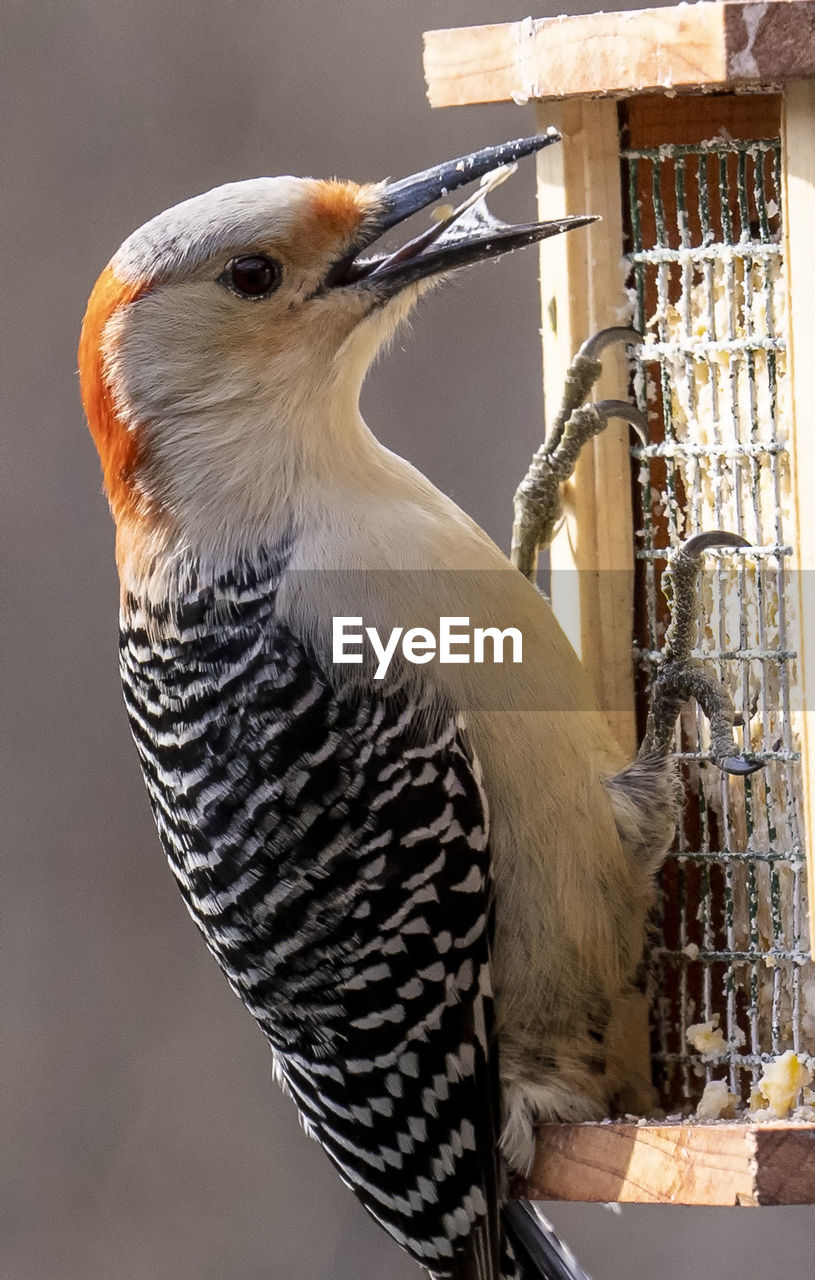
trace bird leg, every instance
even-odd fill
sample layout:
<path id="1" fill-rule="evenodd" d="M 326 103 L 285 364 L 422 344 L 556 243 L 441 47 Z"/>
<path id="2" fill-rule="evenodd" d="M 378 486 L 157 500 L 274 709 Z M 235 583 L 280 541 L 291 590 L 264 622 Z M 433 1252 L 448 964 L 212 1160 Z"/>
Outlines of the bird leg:
<path id="1" fill-rule="evenodd" d="M 637 331 L 628 327 L 611 327 L 597 333 L 584 343 L 567 371 L 561 408 L 544 442 L 534 456 L 526 475 L 517 489 L 514 500 L 514 519 L 510 557 L 514 565 L 529 579 L 534 579 L 539 549 L 548 545 L 562 514 L 561 486 L 572 474 L 583 445 L 593 436 L 602 431 L 611 417 L 621 417 L 645 435 L 646 420 L 639 409 L 625 401 L 608 400 L 594 404 L 585 403 L 602 370 L 601 354 L 613 342 L 634 343 L 642 338 Z"/>
<path id="2" fill-rule="evenodd" d="M 727 690 L 692 654 L 698 616 L 698 578 L 704 551 L 714 547 L 742 547 L 750 545 L 738 535 L 717 531 L 693 536 L 671 554 L 661 582 L 669 606 L 670 620 L 651 693 L 651 703 L 639 758 L 666 758 L 670 753 L 676 719 L 685 701 L 694 697 L 710 723 L 712 758 L 725 772 L 746 775 L 762 767 L 738 754 L 733 735 L 735 712 Z M 601 353 L 614 342 L 631 343 L 642 339 L 635 329 L 621 326 L 604 329 L 584 342 L 567 372 L 561 409 L 515 494 L 511 561 L 528 579 L 534 580 L 539 549 L 548 545 L 562 514 L 561 486 L 573 473 L 581 449 L 591 437 L 601 432 L 613 416 L 625 420 L 647 441 L 647 418 L 637 407 L 625 401 L 607 400 L 591 404 L 585 402 L 602 371 Z"/>
<path id="3" fill-rule="evenodd" d="M 671 553 L 662 578 L 662 588 L 669 605 L 670 617 L 656 677 L 651 690 L 651 701 L 644 738 L 638 755 L 642 759 L 666 758 L 670 752 L 676 718 L 684 703 L 694 697 L 710 723 L 711 753 L 714 761 L 724 772 L 740 775 L 752 773 L 763 766 L 740 755 L 733 736 L 735 712 L 727 690 L 692 654 L 699 613 L 697 587 L 703 552 L 714 547 L 744 547 L 750 544 L 738 535 L 721 531 L 694 535 Z"/>

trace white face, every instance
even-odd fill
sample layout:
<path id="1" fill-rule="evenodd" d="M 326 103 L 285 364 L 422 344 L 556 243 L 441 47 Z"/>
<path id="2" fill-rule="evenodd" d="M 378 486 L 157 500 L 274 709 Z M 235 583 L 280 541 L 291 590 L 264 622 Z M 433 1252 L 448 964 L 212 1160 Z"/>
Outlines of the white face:
<path id="1" fill-rule="evenodd" d="M 128 239 L 110 263 L 116 279 L 134 286 L 149 282 L 143 294 L 113 313 L 100 338 L 119 419 L 140 441 L 137 487 L 173 521 L 190 530 L 223 524 L 227 511 L 235 521 L 255 523 L 293 487 L 306 459 L 311 475 L 321 454 L 330 455 L 332 467 L 341 466 L 342 438 L 357 431 L 359 387 L 373 355 L 426 286 L 411 285 L 385 304 L 370 289 L 326 286 L 327 273 L 356 243 L 370 211 L 376 209 L 378 188 L 282 177 L 230 184 L 162 213 Z M 326 431 L 335 437 L 327 449 Z"/>
<path id="2" fill-rule="evenodd" d="M 359 388 L 372 358 L 425 289 L 449 271 L 529 245 L 592 219 L 574 218 L 516 227 L 497 222 L 483 203 L 487 191 L 506 176 L 515 160 L 557 140 L 552 133 L 483 149 L 393 183 L 370 186 L 281 176 L 225 185 L 160 214 L 128 239 L 99 279 L 88 304 L 79 350 L 83 401 L 103 465 L 105 484 L 123 543 L 159 548 L 246 546 L 284 526 L 297 505 L 302 513 L 328 495 L 347 495 L 360 471 L 383 475 L 383 458 L 358 415 Z M 470 197 L 392 252 L 382 251 L 378 237 L 443 196 L 482 179 Z"/>

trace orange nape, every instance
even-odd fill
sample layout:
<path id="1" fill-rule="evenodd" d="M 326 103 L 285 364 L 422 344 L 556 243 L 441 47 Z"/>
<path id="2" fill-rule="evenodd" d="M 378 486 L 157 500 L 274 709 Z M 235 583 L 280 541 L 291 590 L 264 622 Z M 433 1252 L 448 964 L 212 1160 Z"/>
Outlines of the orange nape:
<path id="1" fill-rule="evenodd" d="M 78 351 L 81 396 L 88 423 L 102 463 L 105 490 L 116 522 L 126 514 L 132 514 L 136 499 L 133 479 L 139 460 L 139 437 L 136 431 L 128 429 L 119 416 L 105 365 L 103 350 L 105 329 L 110 319 L 117 310 L 138 298 L 146 289 L 146 284 L 121 281 L 109 264 L 100 275 L 90 296 L 83 322 Z"/>

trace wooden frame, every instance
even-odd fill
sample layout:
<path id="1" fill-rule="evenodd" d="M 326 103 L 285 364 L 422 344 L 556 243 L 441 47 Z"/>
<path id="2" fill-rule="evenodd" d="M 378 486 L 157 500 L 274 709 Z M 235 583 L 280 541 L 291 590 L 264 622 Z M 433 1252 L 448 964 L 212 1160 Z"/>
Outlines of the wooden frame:
<path id="1" fill-rule="evenodd" d="M 797 1205 L 812 1203 L 815 1184 L 815 1125 L 786 1122 L 753 1125 L 735 1122 L 704 1124 L 662 1123 L 639 1124 L 545 1125 L 540 1130 L 535 1163 L 524 1193 L 529 1199 L 726 1206 Z"/>
<path id="2" fill-rule="evenodd" d="M 795 551 L 793 565 L 798 581 L 798 641 L 801 656 L 799 678 L 804 710 L 797 713 L 803 759 L 805 828 L 810 834 L 807 867 L 810 930 L 815 932 L 815 854 L 813 837 L 815 826 L 815 525 L 801 516 L 812 509 L 804 500 L 807 490 L 807 479 L 815 475 L 815 449 L 809 411 L 815 400 L 815 371 L 811 354 L 815 333 L 815 292 L 811 286 L 815 275 L 815 251 L 812 240 L 812 228 L 815 223 L 815 80 L 796 80 L 788 85 L 783 97 L 782 140 L 785 155 L 786 259 L 790 318 L 790 361 L 793 479 L 793 491 L 798 495 Z"/>
<path id="3" fill-rule="evenodd" d="M 435 107 L 499 101 L 523 102 L 564 97 L 622 95 L 638 92 L 752 87 L 815 75 L 815 4 L 807 0 L 770 0 L 760 3 L 726 0 L 618 13 L 596 13 L 564 18 L 530 19 L 515 23 L 426 32 L 424 65 L 430 103 Z"/>
<path id="4" fill-rule="evenodd" d="M 617 108 L 612 101 L 571 101 L 538 107 L 538 127 L 541 132 L 552 123 L 562 132 L 566 146 L 546 148 L 538 156 L 537 180 L 539 217 L 545 221 L 585 207 L 602 218 L 585 230 L 582 242 L 573 236 L 555 237 L 541 245 L 541 294 L 543 358 L 549 384 L 560 392 L 569 363 L 587 335 L 622 322 L 618 311 L 625 298 L 617 145 Z M 605 712 L 623 752 L 631 758 L 636 750 L 631 634 L 634 562 L 632 512 L 626 503 L 612 509 L 602 491 L 607 484 L 624 493 L 630 488 L 629 427 L 616 419 L 583 450 L 573 481 L 567 485 L 563 496 L 567 520 L 551 546 L 552 602 L 557 616 L 589 674 L 598 702 Z M 625 398 L 627 375 L 622 351 L 612 349 L 603 356 L 604 372 L 593 398 Z M 592 153 L 611 157 L 608 165 L 587 164 L 588 139 L 592 139 Z M 546 403 L 546 416 L 551 420 L 559 406 Z"/>

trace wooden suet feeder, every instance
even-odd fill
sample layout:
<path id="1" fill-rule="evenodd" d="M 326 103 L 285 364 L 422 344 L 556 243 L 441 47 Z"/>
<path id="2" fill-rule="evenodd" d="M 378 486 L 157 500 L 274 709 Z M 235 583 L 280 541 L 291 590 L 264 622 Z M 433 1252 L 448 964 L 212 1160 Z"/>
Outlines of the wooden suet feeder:
<path id="1" fill-rule="evenodd" d="M 711 765 L 707 725 L 689 708 L 676 735 L 688 796 L 684 823 L 665 868 L 652 958 L 651 1073 L 666 1121 L 543 1126 L 528 1194 L 542 1198 L 720 1204 L 815 1203 L 815 1096 L 794 1088 L 795 1074 L 815 1052 L 815 978 L 807 922 L 815 919 L 815 859 L 804 833 L 815 831 L 815 447 L 811 421 L 815 399 L 815 2 L 771 0 L 767 3 L 708 3 L 429 32 L 425 38 L 425 69 L 432 106 L 502 101 L 534 102 L 539 130 L 556 125 L 564 144 L 538 153 L 539 217 L 590 212 L 603 217 L 586 230 L 544 242 L 541 252 L 543 361 L 546 395 L 556 410 L 567 366 L 586 337 L 611 325 L 632 324 L 639 331 L 630 366 L 606 357 L 596 398 L 632 395 L 649 421 L 644 441 L 615 421 L 585 447 L 568 492 L 566 520 L 552 547 L 552 601 L 623 747 L 633 755 L 666 619 L 659 581 L 668 550 L 695 532 L 725 528 L 749 540 L 750 550 L 709 557 L 698 655 L 712 662 L 735 702 L 742 750 L 765 766 L 749 778 L 729 779 Z M 788 1118 L 769 1080 L 779 1075 L 802 1119 Z M 719 1098 L 736 1118 L 705 1122 Z"/>

